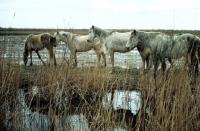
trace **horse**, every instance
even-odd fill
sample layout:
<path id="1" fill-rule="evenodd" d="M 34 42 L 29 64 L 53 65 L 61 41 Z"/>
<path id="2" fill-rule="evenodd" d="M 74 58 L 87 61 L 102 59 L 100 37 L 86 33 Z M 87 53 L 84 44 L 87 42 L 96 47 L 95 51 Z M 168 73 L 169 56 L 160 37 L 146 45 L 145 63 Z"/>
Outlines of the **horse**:
<path id="1" fill-rule="evenodd" d="M 25 43 L 23 55 L 23 60 L 25 65 L 25 67 L 28 61 L 28 56 L 30 53 L 30 58 L 31 60 L 30 65 L 31 67 L 33 65 L 32 60 L 32 51 L 35 51 L 37 53 L 38 57 L 41 61 L 44 64 L 42 65 L 46 65 L 44 61 L 42 59 L 39 53 L 39 51 L 44 49 L 45 48 L 47 49 L 49 53 L 49 57 L 50 61 L 49 60 L 49 65 L 52 65 L 53 62 L 52 62 L 54 58 L 54 64 L 56 67 L 56 61 L 54 51 L 54 47 L 56 47 L 56 39 L 54 37 L 47 33 L 45 33 L 43 34 L 35 35 L 31 34 L 27 36 Z"/>
<path id="2" fill-rule="evenodd" d="M 77 65 L 77 58 L 76 53 L 79 52 L 86 52 L 92 50 L 93 48 L 96 53 L 98 58 L 98 63 L 100 63 L 101 56 L 103 57 L 104 61 L 104 65 L 106 68 L 106 59 L 105 55 L 103 51 L 103 47 L 101 43 L 100 43 L 98 39 L 91 41 L 91 43 L 88 43 L 86 39 L 87 37 L 86 35 L 82 35 L 74 34 L 69 32 L 59 31 L 54 34 L 54 36 L 56 39 L 56 43 L 60 43 L 58 42 L 63 41 L 69 49 L 71 51 L 70 56 L 70 60 L 74 59 L 75 65 L 76 67 Z"/>
<path id="3" fill-rule="evenodd" d="M 99 28 L 93 25 L 89 30 L 89 33 L 87 39 L 88 42 L 92 41 L 96 36 L 100 41 L 102 44 L 103 42 L 106 49 L 109 52 L 111 60 L 112 68 L 112 72 L 114 72 L 114 52 L 118 52 L 123 53 L 129 52 L 131 50 L 128 50 L 125 46 L 127 42 L 129 37 L 131 36 L 131 32 L 120 33 L 115 31 L 107 30 Z M 146 60 L 147 68 L 149 68 L 149 59 L 150 49 L 148 47 L 141 44 L 138 44 L 137 47 L 138 51 L 139 51 L 141 58 L 142 56 L 143 66 L 144 70 L 145 68 L 145 62 Z"/>
<path id="4" fill-rule="evenodd" d="M 186 63 L 190 62 L 191 63 L 187 65 L 191 68 L 191 66 L 195 67 L 195 72 L 198 72 L 198 66 L 196 54 L 198 54 L 199 59 L 200 57 L 200 40 L 197 36 L 190 34 L 175 34 L 171 36 L 161 33 L 146 32 L 133 30 L 130 37 L 129 38 L 128 42 L 126 43 L 126 47 L 128 50 L 132 50 L 134 48 L 138 46 L 138 44 L 141 44 L 150 48 L 151 50 L 151 58 L 153 62 L 154 66 L 154 78 L 156 78 L 156 71 L 159 65 L 159 61 L 160 61 L 162 65 L 161 66 L 163 73 L 165 70 L 166 66 L 165 62 L 165 58 L 172 59 L 178 59 L 182 57 L 186 57 Z"/>

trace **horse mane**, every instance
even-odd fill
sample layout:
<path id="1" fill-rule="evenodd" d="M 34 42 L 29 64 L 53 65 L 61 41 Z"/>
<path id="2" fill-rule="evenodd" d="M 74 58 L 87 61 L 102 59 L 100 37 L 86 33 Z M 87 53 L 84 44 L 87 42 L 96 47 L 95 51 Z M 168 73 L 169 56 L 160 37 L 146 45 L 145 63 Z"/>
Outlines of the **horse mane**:
<path id="1" fill-rule="evenodd" d="M 110 30 L 102 29 L 98 27 L 94 26 L 94 30 L 95 34 L 96 34 L 102 37 L 105 37 L 112 34 L 112 33 L 116 31 L 112 30 Z"/>
<path id="2" fill-rule="evenodd" d="M 149 32 L 141 31 L 137 31 L 137 34 L 140 40 L 145 41 L 146 40 L 153 39 L 159 34 L 163 34 L 160 32 Z"/>
<path id="3" fill-rule="evenodd" d="M 40 34 L 40 39 L 41 41 L 44 46 L 44 47 L 48 47 L 49 45 L 50 43 L 51 45 L 51 38 L 52 36 L 48 33 L 42 33 L 44 34 Z"/>
<path id="4" fill-rule="evenodd" d="M 72 36 L 72 38 L 77 37 L 75 36 L 80 36 L 82 35 L 76 34 L 69 32 L 60 31 L 59 33 L 62 35 L 66 35 L 65 36 L 67 35 L 69 37 L 68 35 Z"/>

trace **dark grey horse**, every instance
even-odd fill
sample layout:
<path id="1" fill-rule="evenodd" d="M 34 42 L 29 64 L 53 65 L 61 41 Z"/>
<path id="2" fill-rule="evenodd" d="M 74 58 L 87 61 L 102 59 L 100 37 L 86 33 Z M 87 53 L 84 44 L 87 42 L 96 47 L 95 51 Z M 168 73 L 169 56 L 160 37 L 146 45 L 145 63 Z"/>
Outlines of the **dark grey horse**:
<path id="1" fill-rule="evenodd" d="M 126 45 L 126 48 L 130 50 L 131 50 L 139 45 L 137 44 L 142 44 L 145 46 L 149 47 L 151 50 L 151 58 L 153 62 L 154 66 L 154 78 L 156 78 L 156 71 L 159 65 L 159 61 L 161 62 L 161 66 L 164 73 L 166 67 L 165 58 L 168 58 L 169 60 L 174 59 L 178 59 L 182 57 L 186 57 L 186 62 L 191 69 L 191 65 L 195 68 L 195 72 L 198 73 L 198 61 L 200 57 L 200 41 L 199 37 L 196 36 L 191 34 L 177 34 L 170 36 L 163 33 L 158 33 L 146 32 L 138 31 L 134 30 L 131 34 L 131 35 Z"/>

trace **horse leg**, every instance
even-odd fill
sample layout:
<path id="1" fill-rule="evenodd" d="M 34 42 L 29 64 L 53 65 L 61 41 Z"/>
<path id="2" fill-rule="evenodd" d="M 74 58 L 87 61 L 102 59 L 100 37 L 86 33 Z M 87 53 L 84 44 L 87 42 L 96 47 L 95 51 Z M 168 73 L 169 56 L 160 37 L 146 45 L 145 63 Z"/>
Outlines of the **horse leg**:
<path id="1" fill-rule="evenodd" d="M 191 62 L 191 55 L 189 53 L 185 56 L 184 69 L 186 72 L 188 68 L 190 71 Z"/>
<path id="2" fill-rule="evenodd" d="M 197 58 L 195 56 L 195 76 L 198 76 L 199 67 L 198 66 L 199 63 Z"/>
<path id="3" fill-rule="evenodd" d="M 156 57 L 154 60 L 154 75 L 155 85 L 156 83 L 156 79 L 157 75 L 156 72 L 158 68 L 159 65 L 158 60 Z"/>
<path id="4" fill-rule="evenodd" d="M 171 58 L 168 58 L 168 60 L 170 64 L 170 68 L 173 67 L 173 63 Z"/>
<path id="5" fill-rule="evenodd" d="M 143 64 L 142 67 L 143 71 L 142 72 L 143 75 L 145 72 L 145 61 L 147 57 L 145 55 L 142 50 L 138 50 L 140 55 L 142 59 Z"/>
<path id="6" fill-rule="evenodd" d="M 104 60 L 104 67 L 106 67 L 106 57 L 104 53 L 101 54 Z"/>
<path id="7" fill-rule="evenodd" d="M 100 66 L 100 62 L 101 56 L 100 54 L 96 52 L 96 54 L 98 58 L 98 62 L 97 66 Z"/>
<path id="8" fill-rule="evenodd" d="M 100 54 L 96 55 L 98 56 L 98 63 L 100 63 L 101 57 L 101 55 Z"/>
<path id="9" fill-rule="evenodd" d="M 54 64 L 56 67 L 57 63 L 56 63 L 55 52 L 54 54 Z"/>
<path id="10" fill-rule="evenodd" d="M 113 73 L 115 69 L 114 68 L 114 53 L 111 49 L 109 52 L 110 54 L 112 67 L 112 73 Z"/>
<path id="11" fill-rule="evenodd" d="M 45 62 L 43 61 L 40 55 L 38 50 L 36 50 L 36 52 L 38 56 L 39 60 L 40 59 L 44 66 L 46 66 Z M 32 57 L 31 60 L 32 62 Z"/>
<path id="12" fill-rule="evenodd" d="M 74 66 L 73 63 L 74 65 L 73 60 L 73 55 L 71 51 L 70 56 L 70 62 L 69 62 L 72 69 L 74 68 Z"/>
<path id="13" fill-rule="evenodd" d="M 28 61 L 28 55 L 24 53 L 23 56 L 23 58 L 25 66 L 26 66 L 26 65 Z"/>
<path id="14" fill-rule="evenodd" d="M 198 58 L 197 60 L 196 56 L 193 56 L 192 60 L 191 64 L 192 62 L 192 67 L 194 71 L 195 79 L 197 75 L 198 77 Z"/>
<path id="15" fill-rule="evenodd" d="M 200 62 L 200 48 L 198 48 L 197 51 L 198 63 Z"/>
<path id="16" fill-rule="evenodd" d="M 76 52 L 74 52 L 74 56 L 75 66 L 77 66 L 77 59 Z"/>
<path id="17" fill-rule="evenodd" d="M 150 56 L 147 56 L 145 62 L 146 60 L 146 67 L 148 71 L 152 66 L 150 62 L 151 62 L 150 59 L 151 61 Z"/>
<path id="18" fill-rule="evenodd" d="M 73 67 L 77 66 L 77 62 L 76 53 L 75 51 L 71 51 L 70 56 L 70 61 L 71 63 L 72 59 L 74 60 L 73 64 L 75 64 L 70 68 L 75 68 Z"/>
<path id="19" fill-rule="evenodd" d="M 49 65 L 53 65 L 53 62 L 56 67 L 56 61 L 54 52 L 53 47 L 49 47 L 51 48 L 48 48 L 49 56 Z"/>
<path id="20" fill-rule="evenodd" d="M 165 60 L 162 60 L 162 67 L 161 65 L 163 74 L 164 75 L 166 69 L 166 65 Z"/>
<path id="21" fill-rule="evenodd" d="M 72 51 L 70 54 L 70 65 L 71 63 L 73 58 Z"/>
<path id="22" fill-rule="evenodd" d="M 145 72 L 145 64 L 146 59 L 143 57 L 142 56 L 143 68 L 142 66 L 143 70 L 143 75 Z M 147 61 L 146 63 L 147 65 Z M 148 67 L 149 66 L 147 66 L 147 67 Z"/>
<path id="23" fill-rule="evenodd" d="M 146 64 L 147 68 L 146 66 L 147 70 L 147 71 L 151 69 L 152 68 L 152 64 L 153 60 L 151 55 L 149 54 L 147 54 L 146 57 Z"/>

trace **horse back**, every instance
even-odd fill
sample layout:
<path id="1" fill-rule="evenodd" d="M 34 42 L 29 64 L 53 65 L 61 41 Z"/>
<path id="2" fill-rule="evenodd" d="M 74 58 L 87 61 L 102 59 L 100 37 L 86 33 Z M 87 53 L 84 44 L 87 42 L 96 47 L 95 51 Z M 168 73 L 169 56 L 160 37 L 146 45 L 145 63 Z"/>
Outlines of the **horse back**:
<path id="1" fill-rule="evenodd" d="M 106 42 L 107 40 L 107 43 L 106 44 L 108 48 L 114 48 L 112 49 L 120 52 L 121 52 L 121 49 L 123 53 L 123 50 L 128 50 L 124 48 L 126 47 L 125 46 L 131 34 L 131 32 L 121 33 L 117 32 L 113 32 L 111 36 L 107 38 Z"/>
<path id="2" fill-rule="evenodd" d="M 131 32 L 119 33 L 121 32 L 113 32 L 112 34 L 113 40 L 119 41 L 117 40 L 119 40 L 123 42 L 127 42 L 130 36 L 131 36 Z"/>
<path id="3" fill-rule="evenodd" d="M 46 48 L 50 48 L 54 46 L 53 45 L 51 42 L 51 35 L 47 33 L 43 33 L 45 34 L 34 35 L 32 34 L 27 37 L 26 41 L 26 45 L 29 50 L 41 50 L 45 48 L 46 46 Z"/>
<path id="4" fill-rule="evenodd" d="M 74 49 L 78 52 L 83 52 L 91 50 L 93 47 L 93 40 L 91 43 L 87 42 L 87 38 L 86 40 L 87 36 L 86 35 L 80 36 L 82 35 L 76 35 L 73 39 L 71 43 L 72 44 L 71 47 L 76 48 Z M 70 44 L 69 42 L 68 44 Z"/>

